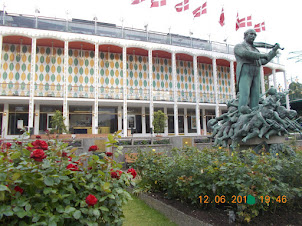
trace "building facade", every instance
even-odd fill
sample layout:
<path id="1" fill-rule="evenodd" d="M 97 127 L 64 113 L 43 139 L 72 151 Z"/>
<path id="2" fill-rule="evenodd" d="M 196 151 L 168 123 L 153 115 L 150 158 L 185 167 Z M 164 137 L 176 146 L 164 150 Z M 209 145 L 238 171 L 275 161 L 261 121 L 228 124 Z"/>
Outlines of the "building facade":
<path id="1" fill-rule="evenodd" d="M 161 110 L 168 115 L 167 126 L 162 135 L 204 135 L 208 133 L 206 126 L 208 120 L 226 111 L 226 101 L 235 98 L 235 73 L 236 63 L 232 46 L 170 34 L 158 34 L 146 31 L 137 31 L 97 24 L 85 23 L 78 21 L 71 22 L 48 19 L 29 18 L 19 15 L 7 16 L 0 28 L 0 49 L 1 53 L 0 86 L 1 99 L 0 104 L 1 137 L 11 138 L 22 134 L 21 128 L 27 126 L 35 134 L 43 134 L 51 128 L 50 121 L 56 110 L 60 110 L 65 118 L 65 123 L 72 134 L 106 134 L 121 130 L 124 137 L 129 136 L 131 129 L 133 136 L 150 136 L 152 125 L 152 116 L 155 111 Z M 285 79 L 285 67 L 277 63 L 270 63 L 262 68 L 261 86 L 265 93 L 265 81 L 269 75 L 273 75 L 274 86 L 276 87 L 276 73 L 282 71 Z M 184 45 L 178 43 L 181 39 L 185 40 Z M 33 24 L 26 25 L 26 19 Z"/>

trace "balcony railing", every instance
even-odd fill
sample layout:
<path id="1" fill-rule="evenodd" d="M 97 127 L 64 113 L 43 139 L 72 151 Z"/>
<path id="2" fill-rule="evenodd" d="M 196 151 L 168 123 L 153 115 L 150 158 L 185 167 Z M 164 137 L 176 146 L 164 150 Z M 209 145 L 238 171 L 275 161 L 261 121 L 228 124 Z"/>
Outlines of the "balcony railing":
<path id="1" fill-rule="evenodd" d="M 34 95 L 37 97 L 63 97 L 63 94 L 64 86 L 59 84 L 57 85 L 49 85 L 35 84 L 35 90 Z"/>
<path id="2" fill-rule="evenodd" d="M 0 95 L 3 96 L 22 96 L 29 97 L 30 95 L 30 84 L 20 83 L 14 83 L 11 82 L 7 83 L 0 83 Z"/>
<path id="3" fill-rule="evenodd" d="M 123 88 L 113 88 L 103 87 L 99 87 L 99 91 L 98 96 L 99 99 L 112 99 L 123 100 Z"/>
<path id="4" fill-rule="evenodd" d="M 71 98 L 94 98 L 94 91 L 96 89 L 92 86 L 85 86 L 79 85 L 81 86 L 76 86 L 68 85 L 68 97 Z"/>
<path id="5" fill-rule="evenodd" d="M 129 90 L 128 88 L 127 95 L 127 99 L 130 100 L 149 100 L 150 98 L 149 90 L 137 89 L 130 88 Z"/>

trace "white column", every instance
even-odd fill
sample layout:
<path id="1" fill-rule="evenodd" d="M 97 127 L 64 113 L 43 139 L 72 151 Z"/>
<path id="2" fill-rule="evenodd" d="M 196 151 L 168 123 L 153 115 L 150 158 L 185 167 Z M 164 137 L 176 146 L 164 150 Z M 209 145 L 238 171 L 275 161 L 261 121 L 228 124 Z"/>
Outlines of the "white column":
<path id="1" fill-rule="evenodd" d="M 145 106 L 143 106 L 142 109 L 142 135 L 146 135 L 146 117 L 145 110 Z"/>
<path id="2" fill-rule="evenodd" d="M 283 72 L 284 76 L 284 82 L 285 92 L 288 91 L 288 86 L 286 76 L 286 72 L 285 71 Z M 286 96 L 286 107 L 289 111 L 290 110 L 289 97 L 288 93 Z"/>
<path id="3" fill-rule="evenodd" d="M 93 122 L 92 129 L 93 127 L 92 133 L 94 134 L 98 134 L 98 87 L 99 81 L 98 70 L 98 66 L 99 60 L 98 62 L 99 50 L 99 46 L 96 42 L 95 45 L 95 51 L 94 68 L 94 95 L 95 99 L 94 104 L 94 116 L 92 115 Z"/>
<path id="4" fill-rule="evenodd" d="M 274 88 L 276 88 L 277 90 L 278 86 L 277 88 L 276 74 L 276 69 L 274 69 L 272 70 L 273 76 L 273 80 Z"/>
<path id="5" fill-rule="evenodd" d="M 40 108 L 40 104 L 35 104 L 34 124 L 35 125 L 34 129 L 34 133 L 35 135 L 39 134 L 39 124 Z"/>
<path id="6" fill-rule="evenodd" d="M 8 123 L 9 109 L 9 105 L 8 103 L 4 103 L 4 106 L 2 120 L 2 131 L 1 135 L 2 133 L 2 138 L 6 138 L 6 137 L 8 133 Z"/>
<path id="7" fill-rule="evenodd" d="M 154 112 L 153 95 L 153 73 L 152 66 L 153 68 L 152 59 L 152 50 L 148 50 L 148 54 L 149 72 L 149 85 L 150 87 L 149 92 L 150 102 L 149 107 L 149 111 L 150 117 L 149 115 L 150 126 L 152 129 L 152 133 L 154 133 L 153 128 L 153 118 Z M 152 134 L 151 135 L 152 137 Z"/>
<path id="8" fill-rule="evenodd" d="M 123 137 L 127 137 L 127 80 L 128 78 L 127 73 L 127 51 L 126 53 L 127 48 L 125 47 L 123 47 Z"/>
<path id="9" fill-rule="evenodd" d="M 187 113 L 187 108 L 184 108 L 184 134 L 187 135 L 188 135 L 188 127 L 187 116 L 188 118 Z"/>
<path id="10" fill-rule="evenodd" d="M 120 106 L 118 106 L 118 130 L 122 130 L 122 107 Z"/>
<path id="11" fill-rule="evenodd" d="M 2 70 L 2 51 L 3 41 L 3 37 L 4 36 L 0 35 L 0 67 Z"/>
<path id="12" fill-rule="evenodd" d="M 231 91 L 232 99 L 235 99 L 236 97 L 235 81 L 235 75 L 234 70 L 235 72 L 234 65 L 234 61 L 230 61 L 230 67 L 231 83 Z"/>
<path id="13" fill-rule="evenodd" d="M 36 53 L 36 38 L 32 38 L 31 58 L 31 73 L 30 86 L 30 90 L 29 107 L 28 125 L 28 131 L 30 131 L 30 128 L 33 128 L 34 110 L 34 96 L 35 92 L 34 88 L 35 76 L 35 71 Z"/>
<path id="14" fill-rule="evenodd" d="M 265 93 L 265 89 L 264 74 L 264 69 L 262 65 L 260 68 L 260 72 L 261 86 L 261 94 L 264 94 Z"/>
<path id="15" fill-rule="evenodd" d="M 219 115 L 219 107 L 218 92 L 217 77 L 217 69 L 216 58 L 213 58 L 212 61 L 213 70 L 214 84 L 215 100 L 215 112 L 217 118 Z"/>
<path id="16" fill-rule="evenodd" d="M 202 112 L 203 126 L 203 135 L 207 135 L 207 130 L 206 119 L 205 114 L 205 110 L 203 107 Z"/>
<path id="17" fill-rule="evenodd" d="M 168 136 L 168 116 L 166 120 L 166 125 L 167 125 L 164 129 L 164 136 Z M 167 108 L 165 105 L 164 110 L 164 114 L 167 115 Z"/>
<path id="18" fill-rule="evenodd" d="M 197 135 L 201 135 L 200 118 L 200 110 L 199 106 L 200 96 L 200 92 L 198 78 L 198 69 L 197 56 L 193 56 L 193 60 L 194 76 L 195 89 L 196 103 L 195 107 L 196 123 Z M 191 119 L 192 121 L 192 118 Z"/>
<path id="19" fill-rule="evenodd" d="M 178 120 L 178 113 L 177 96 L 177 90 L 176 73 L 176 57 L 174 51 L 172 54 L 172 75 L 174 91 L 174 123 L 174 132 L 176 136 L 179 135 Z"/>
<path id="20" fill-rule="evenodd" d="M 68 53 L 69 43 L 70 42 L 66 41 L 64 43 L 64 89 L 63 106 L 63 117 L 65 118 L 64 122 L 67 128 L 68 130 L 69 128 L 69 117 L 68 100 L 68 56 L 69 58 Z"/>

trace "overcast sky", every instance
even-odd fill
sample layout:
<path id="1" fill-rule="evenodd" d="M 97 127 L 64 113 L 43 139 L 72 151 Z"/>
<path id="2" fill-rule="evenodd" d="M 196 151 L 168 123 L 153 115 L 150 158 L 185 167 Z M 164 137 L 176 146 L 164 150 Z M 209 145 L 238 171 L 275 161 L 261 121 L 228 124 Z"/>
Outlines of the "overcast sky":
<path id="1" fill-rule="evenodd" d="M 298 78 L 302 83 L 302 76 L 300 72 L 302 68 L 302 63 L 297 63 L 293 60 L 287 61 L 287 58 L 291 56 L 289 52 L 302 50 L 301 37 L 301 20 L 300 16 L 302 7 L 302 0 L 296 0 L 279 1 L 269 0 L 255 0 L 251 1 L 243 0 L 207 0 L 207 13 L 197 18 L 193 19 L 192 11 L 203 4 L 206 0 L 189 0 L 190 5 L 189 10 L 179 13 L 174 8 L 176 4 L 184 0 L 167 0 L 167 5 L 159 8 L 150 8 L 151 0 L 146 0 L 138 5 L 131 5 L 132 0 L 87 0 L 83 1 L 59 0 L 5 0 L 7 1 L 0 1 L 6 5 L 6 11 L 10 13 L 29 14 L 33 15 L 36 7 L 40 9 L 40 16 L 44 16 L 62 18 L 66 18 L 66 11 L 69 10 L 68 18 L 74 18 L 91 20 L 95 16 L 102 22 L 112 23 L 122 26 L 121 18 L 124 18 L 124 27 L 132 27 L 140 29 L 144 29 L 144 25 L 148 24 L 149 30 L 167 33 L 170 26 L 172 33 L 180 34 L 189 36 L 190 31 L 193 32 L 193 37 L 205 39 L 209 39 L 209 35 L 213 41 L 223 42 L 227 37 L 227 42 L 231 44 L 235 44 L 243 40 L 243 32 L 247 29 L 241 28 L 236 32 L 235 28 L 237 11 L 240 18 L 252 15 L 252 19 L 253 25 L 265 21 L 267 31 L 259 33 L 256 40 L 273 44 L 277 42 L 286 49 L 282 53 L 282 59 L 286 67 L 288 77 Z M 222 7 L 224 7 L 225 17 L 225 26 L 221 27 L 218 22 Z M 279 80 L 283 86 L 283 76 L 278 75 Z"/>

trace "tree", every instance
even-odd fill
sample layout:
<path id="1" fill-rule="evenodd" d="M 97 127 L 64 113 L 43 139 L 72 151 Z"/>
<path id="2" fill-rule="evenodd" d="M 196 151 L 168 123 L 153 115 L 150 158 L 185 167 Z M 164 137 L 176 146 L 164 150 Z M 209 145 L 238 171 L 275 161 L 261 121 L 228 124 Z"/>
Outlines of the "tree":
<path id="1" fill-rule="evenodd" d="M 154 112 L 154 118 L 153 123 L 152 123 L 154 128 L 154 132 L 158 134 L 159 133 L 163 133 L 164 131 L 164 129 L 167 125 L 166 121 L 168 117 L 167 116 L 167 115 L 160 110 L 156 111 L 158 112 Z"/>
<path id="2" fill-rule="evenodd" d="M 54 132 L 58 134 L 62 134 L 63 132 L 68 133 L 68 131 L 65 124 L 64 123 L 65 118 L 63 116 L 61 111 L 57 110 L 56 111 L 50 122 L 52 127 L 51 132 Z"/>

